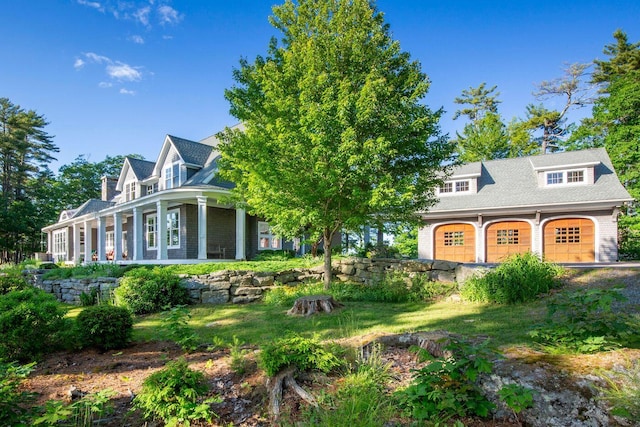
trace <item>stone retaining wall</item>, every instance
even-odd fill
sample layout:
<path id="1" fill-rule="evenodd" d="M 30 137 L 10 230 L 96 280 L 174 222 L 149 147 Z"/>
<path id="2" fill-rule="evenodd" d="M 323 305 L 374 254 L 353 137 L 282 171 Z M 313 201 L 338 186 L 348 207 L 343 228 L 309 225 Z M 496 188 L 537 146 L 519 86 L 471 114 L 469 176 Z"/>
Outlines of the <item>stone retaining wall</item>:
<path id="1" fill-rule="evenodd" d="M 193 303 L 215 304 L 232 303 L 247 303 L 260 299 L 265 291 L 278 284 L 292 286 L 311 281 L 319 281 L 323 279 L 323 266 L 307 269 L 295 269 L 278 272 L 257 272 L 242 270 L 228 270 L 218 271 L 203 275 L 183 276 L 183 283 L 188 290 Z M 464 275 L 459 263 L 434 260 L 412 260 L 350 258 L 334 261 L 333 266 L 333 274 L 336 279 L 343 282 L 355 282 L 373 286 L 379 283 L 386 274 L 397 272 L 405 274 L 409 277 L 423 276 L 432 281 L 454 282 L 458 274 Z M 34 274 L 34 285 L 54 294 L 61 301 L 68 303 L 79 303 L 82 292 L 89 293 L 93 287 L 102 295 L 119 285 L 116 278 L 42 280 L 41 275 Z"/>

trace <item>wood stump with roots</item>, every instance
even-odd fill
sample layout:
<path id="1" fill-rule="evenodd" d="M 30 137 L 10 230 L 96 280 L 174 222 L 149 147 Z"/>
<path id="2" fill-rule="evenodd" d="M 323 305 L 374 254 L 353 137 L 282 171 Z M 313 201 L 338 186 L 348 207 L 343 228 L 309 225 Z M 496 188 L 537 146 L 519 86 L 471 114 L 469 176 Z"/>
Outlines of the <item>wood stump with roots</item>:
<path id="1" fill-rule="evenodd" d="M 358 348 L 359 353 L 363 359 L 367 360 L 379 345 L 401 347 L 407 348 L 411 346 L 416 346 L 425 350 L 435 357 L 450 357 L 451 353 L 446 348 L 451 341 L 457 339 L 458 335 L 443 331 L 430 331 L 428 332 L 421 332 L 376 336 Z M 314 396 L 302 388 L 296 381 L 294 377 L 298 371 L 296 367 L 290 366 L 267 380 L 267 388 L 269 392 L 269 411 L 276 421 L 279 417 L 284 387 L 287 387 L 303 400 L 314 407 L 318 407 L 318 403 Z M 304 297 L 297 300 L 298 301 L 310 297 Z"/>
<path id="2" fill-rule="evenodd" d="M 289 315 L 300 315 L 309 316 L 321 312 L 331 313 L 335 309 L 343 306 L 342 304 L 333 299 L 332 295 L 311 295 L 297 298 L 293 306 L 287 313 Z"/>

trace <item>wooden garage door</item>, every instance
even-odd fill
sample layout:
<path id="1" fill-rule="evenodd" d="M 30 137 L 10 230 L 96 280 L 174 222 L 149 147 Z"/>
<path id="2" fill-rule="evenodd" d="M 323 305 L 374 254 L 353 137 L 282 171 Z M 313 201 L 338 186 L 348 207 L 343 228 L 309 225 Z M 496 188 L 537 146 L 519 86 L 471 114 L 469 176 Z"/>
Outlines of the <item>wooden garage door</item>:
<path id="1" fill-rule="evenodd" d="M 531 227 L 528 222 L 520 221 L 509 221 L 490 224 L 487 228 L 486 235 L 486 262 L 499 262 L 511 254 L 524 253 L 531 250 Z"/>
<path id="2" fill-rule="evenodd" d="M 574 218 L 549 221 L 544 228 L 544 235 L 543 254 L 546 260 L 557 262 L 593 262 L 595 259 L 595 231 L 593 222 L 588 219 Z"/>
<path id="3" fill-rule="evenodd" d="M 450 224 L 437 227 L 435 234 L 435 250 L 434 259 L 462 262 L 475 262 L 475 230 L 473 226 L 469 224 Z"/>

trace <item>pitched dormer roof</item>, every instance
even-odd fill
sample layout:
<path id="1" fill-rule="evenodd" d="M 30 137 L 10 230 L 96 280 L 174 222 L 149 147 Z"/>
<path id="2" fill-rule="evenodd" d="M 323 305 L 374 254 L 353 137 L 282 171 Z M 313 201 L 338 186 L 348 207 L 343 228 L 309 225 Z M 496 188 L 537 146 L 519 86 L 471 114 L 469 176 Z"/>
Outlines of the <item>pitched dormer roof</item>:
<path id="1" fill-rule="evenodd" d="M 496 209 L 514 209 L 605 202 L 620 204 L 632 199 L 617 177 L 610 159 L 604 148 L 566 152 L 526 157 L 477 162 L 461 166 L 453 171 L 451 178 L 454 179 L 479 169 L 482 171 L 477 179 L 477 192 L 443 197 L 428 211 L 427 215 L 447 212 L 464 213 L 476 213 Z M 544 170 L 594 167 L 594 184 L 585 185 L 540 186 L 537 174 Z"/>
<path id="2" fill-rule="evenodd" d="M 126 157 L 126 159 L 129 163 L 132 170 L 138 180 L 143 180 L 147 178 L 152 175 L 155 164 L 154 162 L 149 161 L 130 157 Z"/>
<path id="3" fill-rule="evenodd" d="M 203 167 L 208 159 L 212 151 L 212 146 L 169 135 L 167 135 L 168 140 L 172 143 L 178 153 L 184 162 L 188 165 Z"/>

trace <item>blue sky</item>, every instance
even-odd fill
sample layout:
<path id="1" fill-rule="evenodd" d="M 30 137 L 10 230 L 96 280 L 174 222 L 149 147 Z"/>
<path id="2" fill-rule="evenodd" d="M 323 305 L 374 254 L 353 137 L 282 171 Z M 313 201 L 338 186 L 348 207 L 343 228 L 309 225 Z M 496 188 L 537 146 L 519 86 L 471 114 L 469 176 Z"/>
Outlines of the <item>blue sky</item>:
<path id="1" fill-rule="evenodd" d="M 83 154 L 91 161 L 102 161 L 106 155 L 140 154 L 154 161 L 166 133 L 198 141 L 236 122 L 228 113 L 229 106 L 222 93 L 234 83 L 230 74 L 242 56 L 250 60 L 266 52 L 269 39 L 275 33 L 267 19 L 276 0 L 172 0 L 4 0 L 0 9 L 0 96 L 45 116 L 50 123 L 46 129 L 60 150 L 50 168 L 54 171 Z M 484 83 L 498 86 L 501 101 L 500 112 L 507 119 L 524 114 L 525 106 L 534 101 L 531 93 L 535 83 L 561 76 L 564 64 L 603 58 L 602 48 L 613 41 L 612 33 L 619 27 L 627 32 L 632 43 L 640 40 L 640 2 L 636 0 L 586 1 L 469 1 L 377 0 L 378 9 L 384 12 L 394 38 L 418 61 L 433 83 L 424 102 L 434 109 L 442 107 L 447 111 L 441 122 L 442 130 L 452 135 L 465 123 L 450 119 L 457 107 L 452 101 L 464 89 Z"/>

